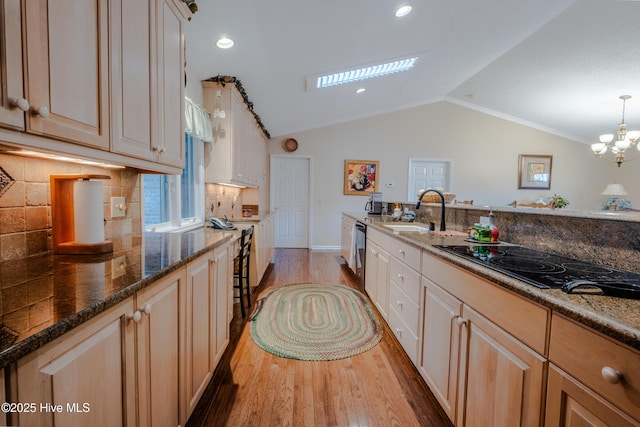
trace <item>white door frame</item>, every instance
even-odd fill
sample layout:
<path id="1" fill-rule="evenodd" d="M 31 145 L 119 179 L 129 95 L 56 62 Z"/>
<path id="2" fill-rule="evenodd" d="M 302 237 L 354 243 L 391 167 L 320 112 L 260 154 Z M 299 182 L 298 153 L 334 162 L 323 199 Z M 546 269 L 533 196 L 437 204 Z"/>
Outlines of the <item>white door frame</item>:
<path id="1" fill-rule="evenodd" d="M 275 196 L 273 170 L 271 166 L 273 164 L 273 160 L 277 158 L 286 159 L 291 159 L 295 158 L 302 159 L 307 159 L 309 164 L 309 178 L 308 176 L 309 192 L 307 201 L 308 221 L 308 248 L 310 249 L 313 247 L 312 238 L 313 223 L 314 219 L 311 201 L 314 200 L 313 195 L 314 191 L 313 172 L 313 160 L 312 156 L 308 155 L 274 154 L 270 154 L 270 161 L 269 173 L 270 179 L 270 205 L 271 209 L 275 209 Z"/>

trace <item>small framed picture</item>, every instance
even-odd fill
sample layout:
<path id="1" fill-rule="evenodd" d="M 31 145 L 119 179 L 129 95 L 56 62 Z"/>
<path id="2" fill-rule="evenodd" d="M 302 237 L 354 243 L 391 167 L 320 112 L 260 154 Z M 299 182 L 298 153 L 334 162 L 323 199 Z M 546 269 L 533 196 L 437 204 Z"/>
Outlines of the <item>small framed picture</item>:
<path id="1" fill-rule="evenodd" d="M 536 155 L 523 154 L 519 155 L 518 178 L 518 189 L 550 189 L 551 183 L 552 157 L 551 155 Z"/>
<path id="2" fill-rule="evenodd" d="M 377 177 L 379 170 L 379 161 L 359 160 L 345 160 L 344 169 L 344 195 L 368 195 L 373 192 L 377 191 L 378 185 L 378 181 Z"/>

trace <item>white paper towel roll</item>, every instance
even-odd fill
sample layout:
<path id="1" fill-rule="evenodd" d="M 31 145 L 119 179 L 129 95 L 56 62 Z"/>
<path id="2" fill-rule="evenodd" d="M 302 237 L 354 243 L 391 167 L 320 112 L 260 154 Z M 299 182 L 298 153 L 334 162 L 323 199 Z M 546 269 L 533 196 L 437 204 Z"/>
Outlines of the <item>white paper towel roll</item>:
<path id="1" fill-rule="evenodd" d="M 100 181 L 81 180 L 83 181 L 75 181 L 73 186 L 74 196 L 74 221 L 75 243 L 98 243 L 104 241 L 104 217 L 103 194 L 103 183 Z"/>

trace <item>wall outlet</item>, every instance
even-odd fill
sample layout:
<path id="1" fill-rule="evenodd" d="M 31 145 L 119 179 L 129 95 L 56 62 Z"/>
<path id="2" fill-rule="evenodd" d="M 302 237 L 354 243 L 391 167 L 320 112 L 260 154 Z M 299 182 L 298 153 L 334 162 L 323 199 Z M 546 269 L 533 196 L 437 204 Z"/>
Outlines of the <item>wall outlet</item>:
<path id="1" fill-rule="evenodd" d="M 111 197 L 111 217 L 114 218 L 120 217 L 124 217 L 126 212 L 126 205 L 124 197 Z"/>

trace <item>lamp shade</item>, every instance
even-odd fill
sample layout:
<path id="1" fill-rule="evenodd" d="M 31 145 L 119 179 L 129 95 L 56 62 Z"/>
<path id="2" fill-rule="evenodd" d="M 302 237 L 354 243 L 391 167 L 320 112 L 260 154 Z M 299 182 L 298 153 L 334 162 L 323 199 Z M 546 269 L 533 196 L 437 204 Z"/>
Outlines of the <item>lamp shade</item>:
<path id="1" fill-rule="evenodd" d="M 628 194 L 624 188 L 621 184 L 613 183 L 612 184 L 608 184 L 607 186 L 601 194 L 603 195 L 610 196 L 624 196 Z"/>

